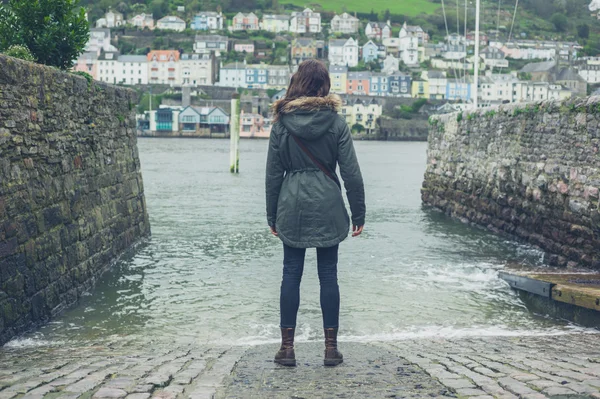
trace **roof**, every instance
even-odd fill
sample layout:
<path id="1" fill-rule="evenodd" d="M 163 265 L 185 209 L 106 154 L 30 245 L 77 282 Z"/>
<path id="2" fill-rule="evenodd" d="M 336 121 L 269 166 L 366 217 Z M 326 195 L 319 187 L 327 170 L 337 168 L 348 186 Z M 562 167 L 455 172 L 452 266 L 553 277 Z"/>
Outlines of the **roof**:
<path id="1" fill-rule="evenodd" d="M 520 71 L 521 72 L 528 73 L 545 72 L 549 72 L 554 68 L 556 64 L 555 61 L 543 61 L 545 62 L 530 63 L 524 66 Z"/>
<path id="2" fill-rule="evenodd" d="M 122 55 L 118 57 L 118 61 L 123 62 L 134 62 L 139 63 L 148 61 L 147 56 L 143 55 Z"/>
<path id="3" fill-rule="evenodd" d="M 296 39 L 295 39 L 294 43 L 300 44 L 302 46 L 307 46 L 315 42 L 314 39 L 308 38 L 298 38 Z"/>
<path id="4" fill-rule="evenodd" d="M 100 33 L 100 32 L 104 34 L 105 37 L 110 37 L 110 29 L 108 28 L 91 28 L 90 30 L 90 34 L 95 32 Z"/>
<path id="5" fill-rule="evenodd" d="M 335 15 L 332 19 L 332 20 L 341 19 L 349 19 L 358 21 L 359 19 L 351 15 L 346 12 L 342 13 L 344 14 L 339 15 Z"/>
<path id="6" fill-rule="evenodd" d="M 289 15 L 282 15 L 270 14 L 266 14 L 263 16 L 263 20 L 280 20 L 287 21 L 291 18 L 290 17 Z"/>
<path id="7" fill-rule="evenodd" d="M 348 71 L 348 67 L 346 66 L 330 66 L 329 68 L 329 72 L 332 73 L 345 73 Z"/>
<path id="8" fill-rule="evenodd" d="M 378 45 L 371 40 L 368 41 L 368 42 L 363 45 L 363 47 L 366 47 L 368 45 L 374 46 L 378 48 L 379 48 Z"/>
<path id="9" fill-rule="evenodd" d="M 368 72 L 349 72 L 348 74 L 348 78 L 349 80 L 354 79 L 369 79 L 370 77 L 370 73 Z"/>
<path id="10" fill-rule="evenodd" d="M 341 47 L 345 45 L 348 40 L 346 39 L 333 39 L 329 40 L 329 46 L 332 47 Z"/>
<path id="11" fill-rule="evenodd" d="M 207 41 L 205 42 L 212 41 L 220 41 L 220 42 L 229 40 L 228 37 L 224 36 L 216 35 L 196 35 L 195 37 L 195 41 Z"/>
<path id="12" fill-rule="evenodd" d="M 216 17 L 222 14 L 212 11 L 204 11 L 196 14 L 197 18 L 199 16 L 209 16 Z"/>
<path id="13" fill-rule="evenodd" d="M 369 20 L 368 25 L 373 27 L 375 26 L 379 26 L 377 27 L 383 28 L 387 26 L 389 27 L 389 25 L 385 22 L 376 22 L 370 21 Z"/>
<path id="14" fill-rule="evenodd" d="M 440 71 L 428 71 L 428 75 L 427 75 L 429 79 L 445 79 L 446 77 L 444 73 Z"/>
<path id="15" fill-rule="evenodd" d="M 178 50 L 152 50 L 154 51 L 150 51 L 147 55 L 147 61 L 151 61 L 155 54 L 160 62 L 160 56 L 165 55 L 168 59 L 172 56 L 174 57 L 175 61 L 178 61 L 180 57 L 180 54 Z"/>
<path id="16" fill-rule="evenodd" d="M 555 81 L 578 81 L 585 82 L 585 78 L 584 80 L 573 68 L 563 68 L 558 74 L 556 77 Z"/>
<path id="17" fill-rule="evenodd" d="M 408 25 L 405 23 L 403 27 L 403 28 L 409 32 L 424 32 L 424 30 L 419 26 L 414 26 Z"/>
<path id="18" fill-rule="evenodd" d="M 117 61 L 119 57 L 119 53 L 117 52 L 102 52 L 102 54 L 97 58 L 100 60 L 106 60 L 113 61 Z"/>
<path id="19" fill-rule="evenodd" d="M 182 18 L 175 16 L 166 16 L 158 20 L 158 22 L 166 21 L 171 22 L 176 22 L 185 23 L 185 22 Z"/>

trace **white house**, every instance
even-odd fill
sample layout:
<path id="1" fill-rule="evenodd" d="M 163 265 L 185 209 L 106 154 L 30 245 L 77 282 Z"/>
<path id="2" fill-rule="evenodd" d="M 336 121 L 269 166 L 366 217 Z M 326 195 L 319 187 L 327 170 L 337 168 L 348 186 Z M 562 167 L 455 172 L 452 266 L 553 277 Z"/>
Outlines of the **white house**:
<path id="1" fill-rule="evenodd" d="M 114 52 L 118 51 L 116 47 L 111 44 L 111 34 L 110 29 L 104 28 L 91 28 L 90 31 L 90 36 L 85 48 L 85 52 L 93 52 L 98 54 L 99 56 L 101 52 Z"/>
<path id="2" fill-rule="evenodd" d="M 335 33 L 349 34 L 353 34 L 358 32 L 360 25 L 359 19 L 345 12 L 343 14 L 334 16 L 331 21 L 331 31 Z"/>
<path id="3" fill-rule="evenodd" d="M 429 41 L 429 35 L 419 26 L 415 26 L 407 25 L 405 21 L 399 33 L 399 39 L 408 36 L 413 36 L 417 37 L 418 41 L 418 45 L 426 45 Z"/>
<path id="4" fill-rule="evenodd" d="M 400 60 L 392 55 L 388 55 L 384 60 L 383 63 L 382 72 L 386 74 L 391 75 L 399 71 L 399 64 Z"/>
<path id="5" fill-rule="evenodd" d="M 418 52 L 419 44 L 419 38 L 415 32 L 407 30 L 404 30 L 404 36 L 401 31 L 399 39 L 399 51 L 401 60 L 407 65 L 411 66 L 419 64 L 419 50 Z"/>
<path id="6" fill-rule="evenodd" d="M 142 55 L 122 55 L 118 57 L 116 66 L 117 76 L 117 83 L 128 85 L 144 85 L 148 84 L 148 60 L 146 56 Z"/>
<path id="7" fill-rule="evenodd" d="M 204 54 L 214 52 L 218 58 L 222 52 L 227 52 L 229 48 L 229 41 L 228 37 L 224 36 L 216 35 L 196 35 L 193 47 L 195 52 L 200 54 Z"/>
<path id="8" fill-rule="evenodd" d="M 261 23 L 261 29 L 267 31 L 276 33 L 289 31 L 290 27 L 290 15 L 283 15 L 265 14 Z"/>
<path id="9" fill-rule="evenodd" d="M 421 78 L 429 82 L 429 89 L 430 99 L 445 99 L 448 80 L 447 81 L 446 73 L 441 71 L 422 71 Z"/>
<path id="10" fill-rule="evenodd" d="M 219 73 L 219 81 L 214 85 L 225 87 L 246 87 L 246 63 L 232 63 L 221 67 Z"/>
<path id="11" fill-rule="evenodd" d="M 347 39 L 331 39 L 329 42 L 329 60 L 331 65 L 354 67 L 358 65 L 359 59 L 359 49 L 358 42 L 352 38 Z"/>
<path id="12" fill-rule="evenodd" d="M 365 35 L 370 39 L 374 39 L 380 41 L 392 37 L 392 30 L 391 26 L 390 21 L 386 22 L 368 22 L 365 28 Z"/>
<path id="13" fill-rule="evenodd" d="M 139 29 L 144 29 L 146 28 L 150 30 L 154 29 L 155 22 L 152 14 L 147 14 L 144 13 L 136 15 L 129 20 L 129 23 Z"/>
<path id="14" fill-rule="evenodd" d="M 120 74 L 118 58 L 118 52 L 106 52 L 101 54 L 97 61 L 98 64 L 97 69 L 97 79 L 104 82 L 112 84 L 120 83 Z"/>
<path id="15" fill-rule="evenodd" d="M 124 18 L 122 13 L 114 11 L 109 9 L 109 11 L 105 14 L 104 18 L 97 19 L 96 26 L 98 28 L 113 28 L 122 26 L 125 22 Z"/>
<path id="16" fill-rule="evenodd" d="M 216 74 L 216 66 L 214 54 L 200 54 L 194 53 L 192 54 L 182 54 L 180 58 L 181 84 L 188 85 L 214 85 Z"/>
<path id="17" fill-rule="evenodd" d="M 173 86 L 180 83 L 180 52 L 176 50 L 156 50 L 148 52 L 147 56 L 149 67 L 149 84 L 167 84 Z"/>
<path id="18" fill-rule="evenodd" d="M 290 23 L 290 33 L 317 33 L 321 32 L 321 14 L 314 12 L 311 9 L 307 8 L 301 12 L 293 12 L 291 16 Z"/>
<path id="19" fill-rule="evenodd" d="M 182 19 L 176 16 L 167 16 L 157 21 L 157 28 L 163 30 L 169 30 L 181 32 L 186 29 L 186 22 Z"/>
<path id="20" fill-rule="evenodd" d="M 600 57 L 582 57 L 577 60 L 576 68 L 577 68 L 579 74 L 587 83 L 592 84 L 600 83 Z"/>

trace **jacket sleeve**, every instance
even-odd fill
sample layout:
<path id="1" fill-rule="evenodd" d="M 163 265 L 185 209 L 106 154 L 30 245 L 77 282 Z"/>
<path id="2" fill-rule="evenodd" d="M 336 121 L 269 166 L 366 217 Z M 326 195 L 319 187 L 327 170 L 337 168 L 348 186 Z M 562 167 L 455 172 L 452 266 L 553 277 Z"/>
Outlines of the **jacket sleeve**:
<path id="1" fill-rule="evenodd" d="M 267 219 L 269 226 L 275 226 L 277 215 L 277 205 L 280 192 L 284 177 L 284 169 L 281 163 L 279 152 L 279 141 L 275 127 L 271 131 L 267 159 L 265 188 L 266 186 L 266 203 Z"/>
<path id="2" fill-rule="evenodd" d="M 364 225 L 366 211 L 364 187 L 362 176 L 356 155 L 350 131 L 346 123 L 342 122 L 343 126 L 338 143 L 338 160 L 341 176 L 343 180 L 352 215 L 352 224 L 359 226 Z"/>

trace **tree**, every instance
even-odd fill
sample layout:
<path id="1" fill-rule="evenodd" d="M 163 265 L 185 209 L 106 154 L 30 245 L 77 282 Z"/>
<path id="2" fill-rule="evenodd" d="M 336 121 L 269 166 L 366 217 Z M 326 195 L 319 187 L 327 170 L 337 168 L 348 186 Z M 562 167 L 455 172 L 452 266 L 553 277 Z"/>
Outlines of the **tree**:
<path id="1" fill-rule="evenodd" d="M 577 32 L 579 37 L 583 39 L 588 39 L 589 37 L 590 29 L 589 25 L 585 24 L 583 24 L 577 26 Z"/>
<path id="2" fill-rule="evenodd" d="M 562 32 L 566 31 L 568 25 L 568 21 L 566 16 L 564 14 L 558 13 L 554 13 L 556 14 L 553 14 L 550 20 L 554 25 L 557 32 Z"/>
<path id="3" fill-rule="evenodd" d="M 354 132 L 360 133 L 363 132 L 365 130 L 364 126 L 363 126 L 360 124 L 357 123 L 353 125 L 351 129 L 353 133 Z"/>
<path id="4" fill-rule="evenodd" d="M 83 51 L 89 39 L 89 25 L 85 16 L 85 10 L 79 6 L 79 0 L 9 0 L 8 6 L 0 6 L 0 51 L 4 50 L 11 45 L 24 45 L 40 63 L 64 69 L 72 68 L 74 62 Z"/>

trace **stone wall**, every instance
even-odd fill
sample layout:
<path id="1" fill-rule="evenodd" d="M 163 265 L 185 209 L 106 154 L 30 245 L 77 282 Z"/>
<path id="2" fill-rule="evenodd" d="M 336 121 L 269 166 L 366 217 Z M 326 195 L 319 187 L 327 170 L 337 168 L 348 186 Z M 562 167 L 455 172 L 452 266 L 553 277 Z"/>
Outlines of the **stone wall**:
<path id="1" fill-rule="evenodd" d="M 503 105 L 498 108 L 438 116 L 430 119 L 428 162 L 422 193 L 423 202 L 440 209 L 453 217 L 487 227 L 496 232 L 504 232 L 538 246 L 546 252 L 546 260 L 550 265 L 565 266 L 584 266 L 600 270 L 600 217 L 599 208 L 600 168 L 600 96 L 583 99 L 574 99 L 561 103 L 550 102 L 525 105 Z"/>
<path id="2" fill-rule="evenodd" d="M 48 319 L 76 301 L 83 293 L 91 288 L 98 277 L 120 254 L 150 232 L 143 191 L 136 137 L 134 108 L 135 92 L 88 81 L 82 77 L 0 55 L 0 346 L 12 337 Z"/>

